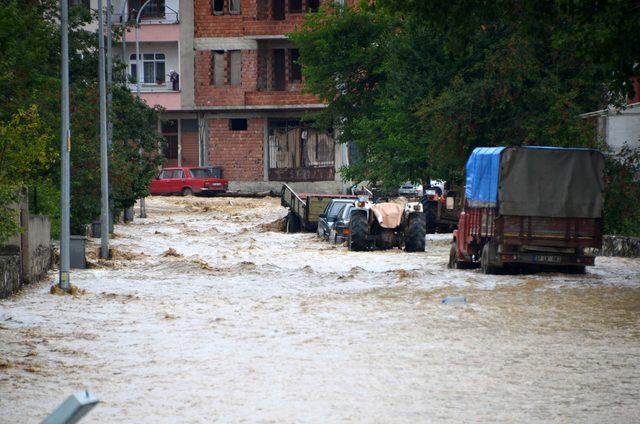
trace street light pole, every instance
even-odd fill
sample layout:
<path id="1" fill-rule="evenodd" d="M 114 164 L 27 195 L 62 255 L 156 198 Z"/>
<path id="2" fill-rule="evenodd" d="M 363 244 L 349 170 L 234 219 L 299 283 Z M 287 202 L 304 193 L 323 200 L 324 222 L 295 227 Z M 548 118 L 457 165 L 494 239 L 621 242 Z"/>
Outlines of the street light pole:
<path id="1" fill-rule="evenodd" d="M 103 4 L 103 0 L 98 0 L 98 26 L 99 48 L 99 63 L 100 123 L 101 185 L 101 259 L 108 259 L 109 255 L 109 243 L 108 239 L 109 233 L 109 204 L 108 199 L 109 195 L 108 182 L 108 165 L 107 124 L 106 99 L 105 64 L 104 18 Z"/>
<path id="2" fill-rule="evenodd" d="M 136 18 L 135 25 L 136 29 L 135 33 L 136 53 L 136 64 L 137 79 L 136 77 L 137 85 L 137 97 L 140 98 L 141 88 L 140 74 L 144 75 L 141 65 L 139 47 L 139 36 L 138 38 L 139 23 L 142 12 L 144 9 L 152 0 L 146 0 L 142 5 L 138 11 Z M 140 218 L 147 218 L 144 196 L 140 201 Z M 141 157 L 144 152 L 141 146 L 140 151 Z"/>
<path id="3" fill-rule="evenodd" d="M 69 274 L 70 262 L 69 254 L 70 232 L 70 153 L 71 145 L 70 122 L 69 91 L 69 60 L 68 37 L 68 0 L 61 0 L 61 83 L 62 87 L 61 100 L 61 204 L 60 255 L 59 278 L 59 285 L 62 290 L 70 291 L 70 278 Z"/>
<path id="4" fill-rule="evenodd" d="M 107 142 L 108 150 L 107 154 L 112 150 L 113 132 L 113 124 L 112 120 L 113 116 L 112 104 L 113 96 L 112 90 L 113 86 L 113 79 L 112 75 L 113 71 L 112 42 L 112 0 L 107 0 L 107 13 L 106 11 L 107 29 L 106 33 L 107 41 L 106 53 L 107 69 L 107 82 L 106 80 L 107 90 Z M 113 221 L 113 202 L 109 194 L 108 198 L 109 212 L 108 224 L 110 228 Z M 107 156 L 107 163 L 109 161 Z"/>

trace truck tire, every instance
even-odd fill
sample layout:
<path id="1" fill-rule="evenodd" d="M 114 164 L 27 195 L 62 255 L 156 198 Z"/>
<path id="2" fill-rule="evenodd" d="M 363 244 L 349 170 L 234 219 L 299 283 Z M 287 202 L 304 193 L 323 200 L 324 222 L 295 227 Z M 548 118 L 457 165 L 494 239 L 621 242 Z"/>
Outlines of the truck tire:
<path id="1" fill-rule="evenodd" d="M 483 247 L 481 255 L 480 262 L 481 269 L 484 274 L 496 274 L 500 271 L 500 267 L 495 266 L 490 263 L 491 250 L 493 247 L 490 243 L 486 243 Z"/>
<path id="2" fill-rule="evenodd" d="M 452 269 L 469 269 L 473 268 L 475 264 L 471 262 L 465 262 L 458 259 L 456 242 L 454 240 L 451 244 L 449 259 L 447 266 L 447 268 Z"/>
<path id="3" fill-rule="evenodd" d="M 349 250 L 354 251 L 362 251 L 367 250 L 368 245 L 367 240 L 367 236 L 369 231 L 367 219 L 365 215 L 359 213 L 352 216 L 351 217 L 349 225 L 350 229 L 349 238 Z"/>
<path id="4" fill-rule="evenodd" d="M 299 218 L 293 213 L 289 212 L 287 216 L 286 223 L 286 232 L 289 233 L 295 233 L 300 231 L 300 227 L 301 227 Z"/>
<path id="5" fill-rule="evenodd" d="M 425 238 L 426 234 L 425 213 L 412 213 L 409 218 L 409 223 L 404 235 L 405 237 L 404 243 L 405 245 L 405 251 L 410 252 L 425 252 Z"/>

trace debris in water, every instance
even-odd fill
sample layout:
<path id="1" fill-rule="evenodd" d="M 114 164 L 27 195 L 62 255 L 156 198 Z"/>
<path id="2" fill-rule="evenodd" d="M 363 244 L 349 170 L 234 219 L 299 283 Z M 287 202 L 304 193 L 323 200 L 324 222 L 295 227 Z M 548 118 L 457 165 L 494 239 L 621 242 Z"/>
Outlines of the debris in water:
<path id="1" fill-rule="evenodd" d="M 169 320 L 173 320 L 177 318 L 176 315 L 169 313 L 165 313 L 164 318 L 164 319 Z"/>
<path id="2" fill-rule="evenodd" d="M 257 226 L 258 230 L 262 232 L 285 232 L 286 228 L 286 217 L 283 217 L 268 223 L 264 223 Z"/>
<path id="3" fill-rule="evenodd" d="M 50 294 L 62 296 L 66 295 L 70 295 L 76 297 L 86 294 L 86 290 L 85 289 L 81 289 L 76 286 L 72 284 L 70 286 L 70 290 L 71 291 L 67 292 L 62 289 L 56 284 L 55 284 L 51 286 L 50 290 Z"/>
<path id="4" fill-rule="evenodd" d="M 466 304 L 467 300 L 465 296 L 448 296 L 444 298 L 443 298 L 441 302 L 441 304 L 453 304 L 451 305 L 460 304 Z"/>
<path id="5" fill-rule="evenodd" d="M 163 253 L 161 256 L 164 257 L 182 257 L 183 255 L 179 253 L 173 248 L 170 248 L 164 252 Z"/>

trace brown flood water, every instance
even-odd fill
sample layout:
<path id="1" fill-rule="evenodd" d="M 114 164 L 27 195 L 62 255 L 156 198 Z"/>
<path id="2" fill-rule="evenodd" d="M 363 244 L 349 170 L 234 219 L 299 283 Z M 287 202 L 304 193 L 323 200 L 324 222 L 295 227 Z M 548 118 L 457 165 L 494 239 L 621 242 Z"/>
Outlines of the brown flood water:
<path id="1" fill-rule="evenodd" d="M 410 254 L 397 251 L 355 253 L 317 240 L 314 235 L 271 232 L 268 224 L 286 214 L 276 200 L 155 198 L 148 200 L 149 218 L 116 228 L 117 259 L 73 274 L 73 283 L 86 291 L 76 297 L 49 295 L 47 282 L 31 286 L 12 298 L 0 301 L 0 422 L 39 422 L 68 394 L 87 387 L 103 401 L 83 422 L 417 422 L 640 422 L 640 259 L 602 258 L 583 276 L 552 274 L 483 276 L 479 271 L 446 270 L 449 235 L 430 236 L 426 253 Z M 445 296 L 466 296 L 467 304 L 447 305 L 440 303 Z"/>

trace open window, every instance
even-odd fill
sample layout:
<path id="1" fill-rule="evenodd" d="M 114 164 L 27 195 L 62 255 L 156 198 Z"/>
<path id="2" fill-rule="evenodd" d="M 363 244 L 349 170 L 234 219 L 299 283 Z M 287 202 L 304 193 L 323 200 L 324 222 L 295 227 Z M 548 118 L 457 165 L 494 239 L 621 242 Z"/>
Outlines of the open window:
<path id="1" fill-rule="evenodd" d="M 248 127 L 247 119 L 243 118 L 236 118 L 232 119 L 229 119 L 229 129 L 232 131 L 246 131 Z"/>
<path id="2" fill-rule="evenodd" d="M 213 6 L 212 4 L 213 10 L 213 14 L 216 15 L 222 15 L 224 12 L 224 0 L 213 0 Z"/>
<path id="3" fill-rule="evenodd" d="M 297 82 L 301 81 L 302 77 L 302 70 L 301 66 L 298 62 L 299 58 L 299 49 L 289 49 L 289 67 L 290 71 L 289 73 L 291 82 Z"/>
<path id="4" fill-rule="evenodd" d="M 284 20 L 285 18 L 285 0 L 272 0 L 272 19 L 277 20 Z"/>
<path id="5" fill-rule="evenodd" d="M 273 49 L 273 90 L 280 91 L 285 89 L 285 49 Z"/>
<path id="6" fill-rule="evenodd" d="M 289 12 L 292 13 L 301 13 L 303 10 L 302 0 L 289 0 Z"/>
<path id="7" fill-rule="evenodd" d="M 309 12 L 317 12 L 319 9 L 319 0 L 307 0 L 307 8 Z"/>

